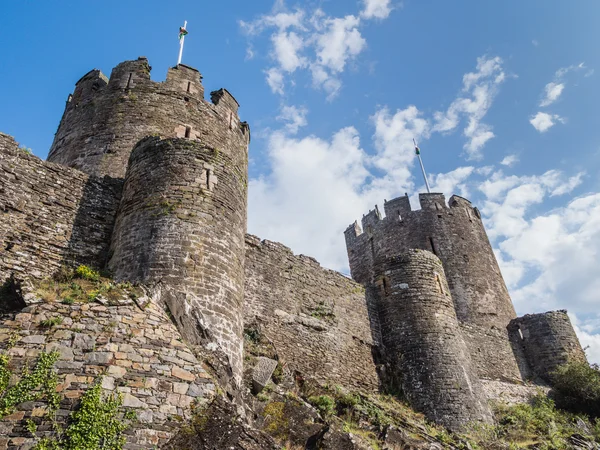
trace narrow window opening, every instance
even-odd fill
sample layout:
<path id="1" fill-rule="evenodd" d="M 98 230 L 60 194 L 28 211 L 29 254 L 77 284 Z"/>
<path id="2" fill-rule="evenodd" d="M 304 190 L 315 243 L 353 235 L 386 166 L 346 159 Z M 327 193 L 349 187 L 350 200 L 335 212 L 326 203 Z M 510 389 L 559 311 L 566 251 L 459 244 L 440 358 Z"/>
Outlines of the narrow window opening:
<path id="1" fill-rule="evenodd" d="M 436 272 L 435 277 L 437 287 L 438 291 L 438 292 L 443 294 L 445 293 L 441 279 L 441 277 Z"/>
<path id="2" fill-rule="evenodd" d="M 372 238 L 368 241 L 370 242 L 370 246 L 372 255 L 372 258 L 375 259 L 375 251 L 373 239 Z"/>
<path id="3" fill-rule="evenodd" d="M 184 97 L 184 101 L 187 102 L 189 102 L 189 97 Z"/>
<path id="4" fill-rule="evenodd" d="M 524 341 L 524 336 L 520 327 L 519 326 L 518 333 L 519 331 L 519 335 L 522 341 L 523 339 Z"/>
<path id="5" fill-rule="evenodd" d="M 129 73 L 129 75 L 126 88 L 129 89 L 131 85 L 131 82 L 133 73 Z"/>
<path id="6" fill-rule="evenodd" d="M 229 126 L 231 130 L 233 127 L 233 119 L 231 111 L 230 113 L 230 121 Z"/>
<path id="7" fill-rule="evenodd" d="M 400 211 L 396 212 L 398 213 L 398 221 L 401 222 L 402 222 L 402 219 Z"/>
<path id="8" fill-rule="evenodd" d="M 210 179 L 211 173 L 210 169 L 206 169 L 206 183 L 208 188 L 210 189 Z"/>
<path id="9" fill-rule="evenodd" d="M 383 292 L 385 296 L 388 296 L 389 294 L 389 286 L 388 282 L 387 277 L 383 277 L 382 282 L 383 288 Z"/>
<path id="10" fill-rule="evenodd" d="M 187 92 L 190 92 L 191 86 L 191 82 L 188 82 L 187 87 Z"/>
<path id="11" fill-rule="evenodd" d="M 191 131 L 191 127 L 187 126 L 189 127 L 186 127 L 185 134 L 185 138 L 190 138 Z"/>
<path id="12" fill-rule="evenodd" d="M 432 252 L 437 256 L 437 253 L 435 245 L 432 237 L 428 237 Z"/>

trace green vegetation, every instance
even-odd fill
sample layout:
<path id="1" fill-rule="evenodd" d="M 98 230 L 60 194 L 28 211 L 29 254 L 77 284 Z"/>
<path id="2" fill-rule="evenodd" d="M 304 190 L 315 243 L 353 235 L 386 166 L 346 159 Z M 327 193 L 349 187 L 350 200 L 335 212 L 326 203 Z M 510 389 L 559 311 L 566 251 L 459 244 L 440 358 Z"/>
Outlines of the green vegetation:
<path id="1" fill-rule="evenodd" d="M 78 278 L 90 281 L 97 281 L 101 278 L 99 272 L 94 270 L 89 267 L 84 265 L 79 265 L 75 271 L 75 276 Z"/>
<path id="2" fill-rule="evenodd" d="M 336 403 L 334 399 L 327 395 L 321 395 L 317 396 L 312 396 L 308 398 L 309 403 L 310 403 L 318 409 L 322 416 L 327 417 L 331 416 L 334 412 L 336 407 Z"/>
<path id="3" fill-rule="evenodd" d="M 101 294 L 110 305 L 124 298 L 136 298 L 144 293 L 129 283 L 115 283 L 109 278 L 107 273 L 101 273 L 87 266 L 79 266 L 74 270 L 64 266 L 52 277 L 41 281 L 35 286 L 37 295 L 46 302 L 54 302 L 59 301 L 64 304 L 70 305 L 76 303 L 86 303 L 95 301 Z"/>
<path id="4" fill-rule="evenodd" d="M 21 146 L 18 148 L 25 153 L 32 155 L 33 153 L 32 149 L 27 147 Z"/>
<path id="5" fill-rule="evenodd" d="M 571 410 L 591 415 L 596 417 L 600 417 L 600 368 L 596 365 L 590 365 L 584 361 L 572 361 L 558 368 L 553 374 L 554 387 L 564 398 L 562 403 Z"/>
<path id="6" fill-rule="evenodd" d="M 577 416 L 561 410 L 557 409 L 553 401 L 544 395 L 540 394 L 534 398 L 530 404 L 521 404 L 512 406 L 498 405 L 495 411 L 497 426 L 475 427 L 465 436 L 474 449 L 499 448 L 503 445 L 510 444 L 510 449 L 536 448 L 544 450 L 573 448 L 573 442 L 586 440 L 590 442 L 600 442 L 599 422 L 592 423 L 584 416 Z"/>
<path id="7" fill-rule="evenodd" d="M 39 325 L 43 328 L 51 328 L 57 325 L 59 325 L 63 322 L 63 318 L 61 317 L 53 317 L 51 318 L 45 319 L 40 321 Z"/>
<path id="8" fill-rule="evenodd" d="M 52 411 L 58 409 L 60 398 L 56 391 L 57 381 L 57 376 L 53 369 L 53 365 L 57 361 L 59 356 L 58 352 L 46 353 L 41 353 L 37 362 L 31 372 L 26 366 L 22 371 L 20 379 L 16 384 L 9 386 L 9 382 L 13 374 L 11 372 L 9 368 L 10 358 L 6 355 L 0 355 L 0 418 L 4 417 L 11 414 L 15 411 L 15 407 L 21 403 L 29 401 L 37 401 L 45 399 Z"/>
<path id="9" fill-rule="evenodd" d="M 97 379 L 94 385 L 83 394 L 79 409 L 71 413 L 68 425 L 64 430 L 55 420 L 55 414 L 59 407 L 61 398 L 57 391 L 58 377 L 53 367 L 59 357 L 59 352 L 46 353 L 42 351 L 33 369 L 24 367 L 19 377 L 10 370 L 10 358 L 4 354 L 0 354 L 0 419 L 15 412 L 16 406 L 24 402 L 45 401 L 48 406 L 47 415 L 57 433 L 56 438 L 44 438 L 35 446 L 35 450 L 94 450 L 98 449 L 121 450 L 125 442 L 123 433 L 131 421 L 136 419 L 135 413 L 125 413 L 123 418 L 119 410 L 122 402 L 119 395 L 102 396 L 101 378 Z M 37 424 L 29 418 L 25 423 L 26 430 L 34 436 L 37 431 Z M 11 379 L 19 379 L 11 385 Z"/>
<path id="10" fill-rule="evenodd" d="M 266 423 L 264 430 L 269 434 L 279 439 L 286 439 L 289 432 L 289 421 L 285 415 L 285 402 L 272 402 L 265 406 L 262 414 L 265 419 Z"/>

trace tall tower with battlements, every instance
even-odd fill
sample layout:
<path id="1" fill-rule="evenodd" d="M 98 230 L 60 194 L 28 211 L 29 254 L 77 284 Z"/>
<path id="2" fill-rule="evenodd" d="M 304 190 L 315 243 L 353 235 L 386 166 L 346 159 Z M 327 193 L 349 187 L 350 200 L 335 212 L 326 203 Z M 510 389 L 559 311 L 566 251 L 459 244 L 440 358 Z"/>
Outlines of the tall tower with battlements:
<path id="1" fill-rule="evenodd" d="M 165 81 L 158 83 L 150 79 L 150 67 L 145 57 L 117 64 L 108 79 L 98 70 L 92 70 L 80 79 L 68 101 L 48 157 L 49 161 L 78 169 L 94 177 L 108 176 L 123 181 L 123 190 L 114 225 L 107 262 L 116 279 L 154 286 L 159 299 L 170 311 L 179 328 L 189 342 L 216 345 L 228 359 L 235 382 L 241 383 L 242 367 L 245 233 L 246 229 L 249 126 L 238 119 L 238 101 L 225 89 L 211 92 L 211 101 L 205 101 L 201 75 L 198 70 L 181 64 L 169 69 Z"/>
<path id="2" fill-rule="evenodd" d="M 49 161 L 76 168 L 91 175 L 124 178 L 130 153 L 138 141 L 146 136 L 178 137 L 198 140 L 211 147 L 234 147 L 242 153 L 249 143 L 249 127 L 240 121 L 238 115 L 238 103 L 228 91 L 223 89 L 211 93 L 212 103 L 205 100 L 201 74 L 198 70 L 182 64 L 169 68 L 165 82 L 155 82 L 150 79 L 151 68 L 146 57 L 140 57 L 136 60 L 122 62 L 113 69 L 109 79 L 97 69 L 88 72 L 77 82 L 73 94 L 69 95 L 63 115 L 48 156 Z"/>
<path id="3" fill-rule="evenodd" d="M 508 324 L 516 315 L 499 267 L 488 239 L 478 210 L 466 199 L 456 196 L 451 197 L 448 206 L 443 194 L 419 194 L 421 210 L 412 211 L 407 195 L 384 203 L 385 217 L 383 217 L 377 207 L 362 218 L 362 229 L 357 222 L 344 231 L 352 276 L 357 281 L 364 284 L 376 282 L 382 275 L 373 270 L 380 260 L 403 253 L 411 248 L 427 250 L 439 257 L 443 264 L 459 321 L 489 328 L 505 329 Z"/>

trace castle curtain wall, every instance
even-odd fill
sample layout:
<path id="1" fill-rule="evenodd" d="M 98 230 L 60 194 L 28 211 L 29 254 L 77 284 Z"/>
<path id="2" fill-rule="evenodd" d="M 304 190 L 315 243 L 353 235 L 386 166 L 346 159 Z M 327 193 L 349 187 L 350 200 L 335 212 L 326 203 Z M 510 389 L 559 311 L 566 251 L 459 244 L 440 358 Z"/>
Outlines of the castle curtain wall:
<path id="1" fill-rule="evenodd" d="M 248 326 L 257 326 L 262 334 L 273 344 L 279 358 L 287 367 L 325 383 L 366 391 L 376 391 L 379 383 L 373 356 L 374 344 L 371 320 L 377 320 L 370 314 L 363 287 L 337 272 L 323 268 L 312 257 L 294 255 L 290 249 L 278 243 L 261 240 L 248 234 L 246 239 L 244 323 Z"/>
<path id="2" fill-rule="evenodd" d="M 99 267 L 105 263 L 123 182 L 107 178 L 95 178 L 73 169 L 43 161 L 19 148 L 12 137 L 0 133 L 0 284 L 13 274 L 18 278 L 32 277 L 39 278 L 53 274 L 64 263 L 86 264 Z"/>

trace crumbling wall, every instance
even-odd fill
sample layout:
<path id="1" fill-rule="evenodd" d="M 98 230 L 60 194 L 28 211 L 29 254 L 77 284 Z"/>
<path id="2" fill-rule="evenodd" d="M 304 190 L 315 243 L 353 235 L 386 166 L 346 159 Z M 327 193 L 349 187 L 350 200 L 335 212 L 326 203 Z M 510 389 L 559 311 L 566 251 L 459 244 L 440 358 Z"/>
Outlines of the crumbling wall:
<path id="1" fill-rule="evenodd" d="M 122 188 L 122 182 L 108 178 L 94 178 L 76 170 L 43 161 L 21 149 L 11 136 L 0 133 L 0 284 L 13 273 L 18 277 L 41 277 L 53 274 L 64 262 L 101 266 L 105 263 L 115 216 Z"/>
<path id="2" fill-rule="evenodd" d="M 27 307 L 17 314 L 0 316 L 0 352 L 12 358 L 9 367 L 17 376 L 26 363 L 31 367 L 41 352 L 59 352 L 59 358 L 55 365 L 58 375 L 58 391 L 61 397 L 60 406 L 56 413 L 56 422 L 64 427 L 71 412 L 76 408 L 83 393 L 102 376 L 102 386 L 106 392 L 122 393 L 124 409 L 136 411 L 137 418 L 126 433 L 127 443 L 125 449 L 155 448 L 169 440 L 182 425 L 177 417 L 190 420 L 192 403 L 205 404 L 215 396 L 215 385 L 207 371 L 182 341 L 182 336 L 164 311 L 151 301 L 139 307 L 131 300 L 123 299 L 112 306 L 96 303 L 80 304 L 44 303 Z M 53 425 L 49 417 L 45 401 L 20 403 L 14 413 L 0 420 L 0 448 L 30 449 L 35 440 L 52 434 Z M 27 420 L 36 424 L 37 429 L 33 436 L 28 430 Z M 43 326 L 43 321 L 57 319 L 53 327 Z"/>
<path id="3" fill-rule="evenodd" d="M 181 137 L 197 139 L 210 148 L 234 148 L 247 154 L 247 145 L 249 141 L 249 129 L 245 123 L 240 123 L 237 112 L 237 102 L 226 90 L 218 91 L 212 96 L 214 103 L 205 101 L 201 74 L 195 69 L 181 64 L 168 70 L 166 81 L 161 83 L 150 80 L 151 69 L 145 56 L 136 60 L 122 62 L 113 69 L 109 79 L 98 70 L 91 71 L 79 80 L 72 95 L 68 97 L 64 112 L 47 160 L 79 169 L 92 175 L 108 175 L 118 178 L 124 178 L 130 153 L 138 141 L 146 136 Z"/>
<path id="4" fill-rule="evenodd" d="M 208 148 L 195 140 L 150 137 L 141 141 L 132 152 L 124 188 L 122 201 L 111 245 L 112 256 L 109 265 L 116 279 L 160 285 L 163 297 L 186 339 L 194 343 L 216 343 L 228 357 L 236 380 L 241 382 L 242 366 L 243 297 L 244 281 L 244 241 L 246 222 L 247 160 L 244 148 Z"/>
<path id="5" fill-rule="evenodd" d="M 291 250 L 281 244 L 262 240 L 247 234 L 246 241 L 244 322 L 248 326 L 259 326 L 260 330 L 273 344 L 281 361 L 290 369 L 299 371 L 302 375 L 329 384 L 338 384 L 353 389 L 375 391 L 378 387 L 378 379 L 373 356 L 375 342 L 372 337 L 369 308 L 363 287 L 338 273 L 321 267 L 314 259 L 301 255 L 294 255 Z"/>

